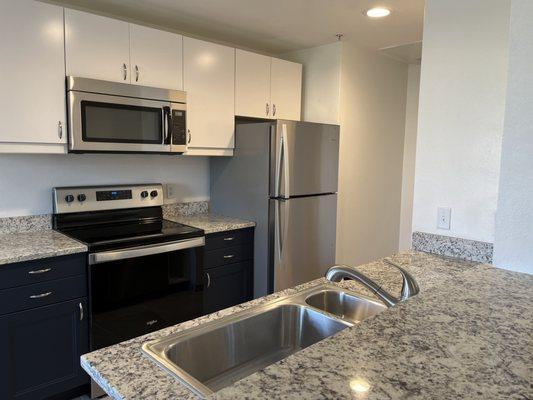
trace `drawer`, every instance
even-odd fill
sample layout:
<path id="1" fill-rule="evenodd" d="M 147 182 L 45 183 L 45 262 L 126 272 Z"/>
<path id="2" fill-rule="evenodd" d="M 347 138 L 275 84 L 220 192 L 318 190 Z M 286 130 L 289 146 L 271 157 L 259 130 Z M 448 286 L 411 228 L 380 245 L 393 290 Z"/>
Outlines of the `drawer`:
<path id="1" fill-rule="evenodd" d="M 9 288 L 37 283 L 73 276 L 84 274 L 86 273 L 86 253 L 35 260 L 8 265 L 0 266 L 0 289 Z"/>
<path id="2" fill-rule="evenodd" d="M 206 251 L 204 257 L 204 269 L 207 269 L 228 264 L 239 262 L 251 259 L 253 258 L 253 244 L 251 243 L 238 246 L 234 246 L 210 251 Z"/>
<path id="3" fill-rule="evenodd" d="M 224 248 L 231 247 L 242 244 L 247 243 L 253 242 L 253 228 L 246 228 L 242 229 L 222 232 L 211 234 L 206 235 L 206 240 L 205 249 L 206 251 Z"/>
<path id="4" fill-rule="evenodd" d="M 8 289 L 0 290 L 0 315 L 51 304 L 85 296 L 87 295 L 87 280 L 85 275 L 79 275 L 78 276 L 66 278 L 29 285 Z"/>

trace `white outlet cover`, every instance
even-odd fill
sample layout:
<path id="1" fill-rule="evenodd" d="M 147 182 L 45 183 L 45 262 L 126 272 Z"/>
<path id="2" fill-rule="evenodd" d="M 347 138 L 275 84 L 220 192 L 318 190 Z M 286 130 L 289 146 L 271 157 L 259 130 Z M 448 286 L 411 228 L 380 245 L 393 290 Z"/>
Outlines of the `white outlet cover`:
<path id="1" fill-rule="evenodd" d="M 450 230 L 451 226 L 451 208 L 445 207 L 439 207 L 437 210 L 437 228 L 440 229 L 446 230 Z"/>

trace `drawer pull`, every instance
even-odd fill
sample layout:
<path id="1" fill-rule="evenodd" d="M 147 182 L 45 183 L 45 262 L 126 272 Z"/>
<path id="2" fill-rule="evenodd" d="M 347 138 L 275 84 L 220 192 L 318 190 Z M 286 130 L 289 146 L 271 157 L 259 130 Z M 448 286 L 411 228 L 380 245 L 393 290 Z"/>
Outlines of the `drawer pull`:
<path id="1" fill-rule="evenodd" d="M 207 280 L 208 280 L 206 289 L 207 287 L 208 289 L 211 285 L 211 278 L 209 273 L 207 272 L 206 271 Z"/>
<path id="2" fill-rule="evenodd" d="M 28 296 L 32 299 L 37 299 L 46 297 L 52 294 L 51 290 L 50 292 L 47 292 L 39 294 Z"/>
<path id="3" fill-rule="evenodd" d="M 42 274 L 48 272 L 49 272 L 53 269 L 51 268 L 43 268 L 45 269 L 34 270 L 28 271 L 28 274 Z"/>
<path id="4" fill-rule="evenodd" d="M 234 237 L 227 237 L 222 240 L 226 241 L 232 241 L 236 238 Z"/>
<path id="5" fill-rule="evenodd" d="M 84 312 L 83 305 L 80 301 L 79 305 L 80 315 L 80 321 L 82 321 L 84 317 Z"/>
<path id="6" fill-rule="evenodd" d="M 223 258 L 226 259 L 230 259 L 236 257 L 232 254 L 228 255 L 224 255 Z"/>

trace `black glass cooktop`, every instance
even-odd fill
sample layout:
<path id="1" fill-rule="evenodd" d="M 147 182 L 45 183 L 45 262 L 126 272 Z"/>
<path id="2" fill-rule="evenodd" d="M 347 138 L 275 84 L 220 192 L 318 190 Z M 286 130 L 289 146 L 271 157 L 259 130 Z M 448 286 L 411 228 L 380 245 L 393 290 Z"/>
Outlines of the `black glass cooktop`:
<path id="1" fill-rule="evenodd" d="M 127 210 L 108 212 L 99 212 L 58 215 L 54 216 L 54 225 L 55 229 L 71 237 L 84 243 L 89 247 L 89 251 L 98 251 L 139 246 L 157 243 L 161 243 L 202 236 L 205 234 L 203 230 L 178 223 L 162 219 L 160 208 L 140 210 Z"/>
<path id="2" fill-rule="evenodd" d="M 202 230 L 185 225 L 166 220 L 158 221 L 111 224 L 107 225 L 86 226 L 80 228 L 59 230 L 63 233 L 88 245 L 90 250 L 94 251 L 106 249 L 120 248 L 172 241 L 194 237 L 203 236 Z"/>

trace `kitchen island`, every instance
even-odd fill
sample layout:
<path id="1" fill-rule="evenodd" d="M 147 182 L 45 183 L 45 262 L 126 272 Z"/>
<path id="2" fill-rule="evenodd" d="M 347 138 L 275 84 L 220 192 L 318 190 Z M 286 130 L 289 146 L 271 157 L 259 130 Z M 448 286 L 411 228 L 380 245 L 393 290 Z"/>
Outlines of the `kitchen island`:
<path id="1" fill-rule="evenodd" d="M 498 269 L 487 265 L 415 252 L 405 252 L 390 257 L 415 277 L 420 287 L 419 295 L 296 353 L 215 393 L 210 397 L 221 399 L 254 398 L 274 399 L 281 398 L 349 398 L 372 399 L 423 398 L 455 399 L 460 398 L 531 398 L 533 394 L 533 343 L 532 339 L 533 303 L 533 276 Z M 142 353 L 141 346 L 145 342 L 238 312 L 288 294 L 297 292 L 325 281 L 321 279 L 293 288 L 84 355 L 81 360 L 83 368 L 114 399 L 193 399 L 197 396 Z M 357 268 L 381 284 L 382 288 L 395 295 L 399 294 L 402 280 L 398 271 L 380 260 Z M 372 293 L 353 281 L 345 281 L 340 285 L 368 296 Z"/>

